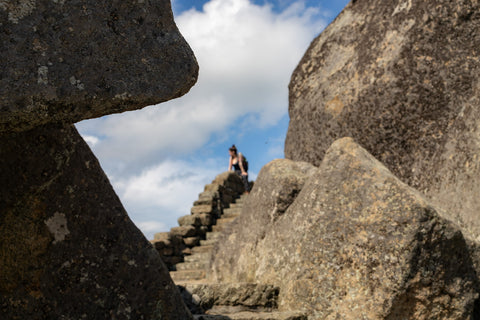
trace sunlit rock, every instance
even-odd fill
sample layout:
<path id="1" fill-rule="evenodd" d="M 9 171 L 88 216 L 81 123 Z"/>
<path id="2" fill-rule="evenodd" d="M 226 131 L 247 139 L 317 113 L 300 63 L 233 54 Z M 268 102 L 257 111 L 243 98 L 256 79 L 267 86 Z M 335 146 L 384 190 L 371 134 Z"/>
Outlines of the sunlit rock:
<path id="1" fill-rule="evenodd" d="M 480 125 L 480 80 L 478 71 L 480 67 L 480 3 L 473 1 L 451 1 L 437 0 L 428 2 L 417 0 L 365 0 L 351 2 L 330 26 L 314 40 L 295 70 L 290 81 L 290 121 L 285 147 L 286 158 L 319 165 L 332 141 L 347 136 L 352 137 L 385 165 L 404 182 L 425 193 L 450 214 L 449 218 L 457 223 L 474 238 L 480 237 L 480 185 L 477 180 L 480 175 Z"/>

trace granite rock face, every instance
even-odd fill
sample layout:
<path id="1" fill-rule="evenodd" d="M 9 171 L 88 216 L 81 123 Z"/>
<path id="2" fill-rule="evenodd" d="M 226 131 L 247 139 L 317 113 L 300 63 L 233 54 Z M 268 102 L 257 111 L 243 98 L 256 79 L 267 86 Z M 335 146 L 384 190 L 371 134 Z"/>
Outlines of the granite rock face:
<path id="1" fill-rule="evenodd" d="M 433 206 L 417 191 L 400 181 L 390 171 L 350 138 L 345 138 L 337 141 L 328 149 L 319 168 L 310 174 L 299 194 L 283 215 L 263 227 L 264 235 L 257 237 L 254 280 L 259 283 L 266 283 L 280 286 L 279 305 L 282 310 L 307 310 L 311 319 L 471 319 L 476 298 L 477 279 L 467 246 L 461 232 L 451 223 L 439 216 Z M 226 268 L 228 261 L 215 259 L 214 263 L 223 264 L 217 271 L 231 273 Z M 241 214 L 257 217 L 262 211 L 250 210 Z M 233 260 L 229 268 L 236 268 L 237 261 Z M 253 198 L 258 189 L 254 189 L 252 194 Z M 220 253 L 227 248 L 219 248 Z M 244 225 L 244 229 L 252 226 Z M 222 279 L 221 274 L 216 277 Z"/>
<path id="2" fill-rule="evenodd" d="M 198 67 L 192 52 L 175 26 L 169 1 L 128 1 L 0 0 L 0 48 L 3 60 L 0 70 L 0 224 L 0 319 L 192 319 L 157 252 L 130 220 L 97 160 L 71 124 L 80 120 L 139 108 L 171 99 L 186 93 L 196 80 Z"/>
<path id="3" fill-rule="evenodd" d="M 0 175 L 3 179 L 0 188 L 0 312 L 4 319 L 192 319 L 157 252 L 132 223 L 93 154 L 72 125 L 45 125 L 30 131 L 4 134 L 0 137 Z"/>
<path id="4" fill-rule="evenodd" d="M 19 1 L 1 0 L 0 5 L 0 50 L 3 60 L 0 72 L 0 131 L 23 130 L 48 122 L 74 122 L 107 114 L 137 109 L 184 95 L 196 81 L 198 66 L 191 50 L 179 32 L 174 22 L 169 0 L 108 1 L 23 0 Z"/>
<path id="5" fill-rule="evenodd" d="M 229 283 L 225 284 L 215 283 L 209 284 L 200 283 L 196 284 L 188 284 L 179 286 L 180 291 L 185 301 L 190 301 L 187 305 L 199 313 L 204 313 L 207 309 L 211 315 L 212 308 L 219 307 L 232 307 L 232 309 L 239 309 L 244 311 L 249 310 L 270 310 L 276 307 L 276 299 L 278 295 L 278 288 L 270 285 L 258 285 L 251 283 Z"/>
<path id="6" fill-rule="evenodd" d="M 480 59 L 480 3 L 473 1 L 365 0 L 351 2 L 326 30 L 313 41 L 291 77 L 290 87 L 290 122 L 285 147 L 286 157 L 297 161 L 306 161 L 318 166 L 332 142 L 340 137 L 350 136 L 388 167 L 401 180 L 431 197 L 434 202 L 451 214 L 451 219 L 460 224 L 475 237 L 480 236 L 480 196 L 480 185 L 475 181 L 480 174 L 480 133 L 478 120 L 480 116 Z"/>
<path id="7" fill-rule="evenodd" d="M 301 162 L 296 162 L 285 159 L 278 159 L 269 163 L 262 168 L 255 183 L 255 188 L 245 202 L 243 212 L 254 213 L 256 214 L 242 214 L 231 224 L 232 233 L 224 233 L 218 242 L 220 246 L 214 256 L 216 260 L 210 276 L 214 281 L 227 282 L 255 282 L 257 246 L 258 239 L 263 239 L 269 227 L 279 219 L 293 202 L 308 178 L 317 169 L 312 164 Z M 241 226 L 248 226 L 246 229 Z"/>

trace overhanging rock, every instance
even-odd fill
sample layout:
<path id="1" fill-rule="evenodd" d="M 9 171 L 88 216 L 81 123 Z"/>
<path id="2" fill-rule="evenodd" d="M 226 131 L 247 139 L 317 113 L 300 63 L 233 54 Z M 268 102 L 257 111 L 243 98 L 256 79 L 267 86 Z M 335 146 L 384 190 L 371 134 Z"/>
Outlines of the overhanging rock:
<path id="1" fill-rule="evenodd" d="M 198 66 L 192 51 L 179 32 L 174 22 L 169 0 L 149 1 L 121 1 L 117 0 L 101 1 L 28 0 L 17 1 L 0 1 L 0 51 L 2 55 L 2 67 L 0 71 L 0 131 L 23 130 L 48 122 L 74 122 L 113 113 L 137 109 L 184 95 L 197 80 Z"/>

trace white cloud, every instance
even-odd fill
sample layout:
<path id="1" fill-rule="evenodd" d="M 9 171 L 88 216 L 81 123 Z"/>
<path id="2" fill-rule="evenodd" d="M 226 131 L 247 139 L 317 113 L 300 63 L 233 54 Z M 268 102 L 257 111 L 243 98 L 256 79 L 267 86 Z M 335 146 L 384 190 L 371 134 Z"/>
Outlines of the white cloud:
<path id="1" fill-rule="evenodd" d="M 154 236 L 155 233 L 168 231 L 169 229 L 164 223 L 156 221 L 142 221 L 138 222 L 137 220 L 136 224 L 137 226 L 147 238 L 149 240 L 153 240 Z"/>
<path id="2" fill-rule="evenodd" d="M 287 112 L 288 98 L 287 86 L 292 72 L 309 43 L 325 24 L 322 20 L 314 19 L 319 10 L 305 8 L 301 2 L 293 4 L 281 13 L 275 13 L 269 5 L 257 6 L 246 0 L 212 0 L 206 3 L 202 12 L 193 10 L 187 11 L 176 18 L 177 25 L 195 53 L 200 66 L 199 81 L 185 97 L 138 111 L 115 115 L 93 121 L 96 125 L 80 125 L 88 135 L 101 137 L 98 143 L 91 145 L 108 170 L 118 170 L 140 165 L 151 165 L 160 159 L 173 155 L 190 154 L 203 146 L 214 133 L 220 133 L 237 124 L 235 119 L 252 113 L 248 124 L 243 123 L 239 130 L 246 130 L 273 125 Z"/>
<path id="3" fill-rule="evenodd" d="M 91 136 L 85 135 L 84 137 L 83 135 L 84 140 L 92 147 L 93 147 L 100 141 L 97 137 L 93 136 Z"/>
<path id="4" fill-rule="evenodd" d="M 177 225 L 178 217 L 189 214 L 194 201 L 198 199 L 198 194 L 203 191 L 204 186 L 212 181 L 221 171 L 218 162 L 214 160 L 206 160 L 196 163 L 190 163 L 183 161 L 165 161 L 136 175 L 127 178 L 113 179 L 112 183 L 132 219 L 148 238 L 152 239 L 154 232 L 166 231 Z"/>
<path id="5" fill-rule="evenodd" d="M 177 160 L 183 157 L 193 157 L 213 136 L 228 140 L 230 134 L 241 135 L 243 131 L 272 126 L 286 115 L 288 104 L 288 84 L 291 74 L 310 42 L 326 23 L 319 18 L 319 9 L 305 8 L 301 1 L 295 2 L 282 12 L 274 12 L 270 5 L 258 6 L 247 0 L 211 0 L 204 7 L 203 11 L 188 10 L 176 18 L 177 25 L 196 55 L 200 68 L 199 80 L 186 96 L 158 105 L 135 111 L 82 122 L 78 126 L 79 130 L 88 141 L 108 175 L 132 219 L 150 239 L 154 232 L 165 231 L 152 229 L 175 226 L 178 216 L 189 214 L 190 207 L 205 185 L 226 167 L 216 163 L 199 165 Z M 271 156 L 283 154 L 279 145 L 274 145 L 269 151 Z M 252 172 L 250 179 L 256 179 Z"/>
<path id="6" fill-rule="evenodd" d="M 205 94 L 220 93 L 225 97 L 226 105 L 236 117 L 251 112 L 260 114 L 260 125 L 268 125 L 276 123 L 287 111 L 287 88 L 291 73 L 303 54 L 308 44 L 324 26 L 324 22 L 312 21 L 315 10 L 306 8 L 295 3 L 282 13 L 276 15 L 270 6 L 257 6 L 246 0 L 212 0 L 205 5 L 203 13 L 193 10 L 186 12 L 177 18 L 177 24 L 194 51 L 201 67 L 199 85 Z"/>
<path id="7" fill-rule="evenodd" d="M 101 143 L 93 147 L 100 158 L 110 159 L 117 163 L 122 162 L 135 164 L 143 159 L 157 160 L 169 156 L 181 154 L 187 154 L 193 150 L 202 146 L 207 140 L 213 128 L 218 128 L 227 123 L 229 116 L 221 96 L 200 96 L 195 100 L 194 91 L 198 89 L 193 87 L 191 96 L 184 97 L 176 103 L 148 107 L 142 110 L 111 116 L 97 120 L 100 124 L 96 129 L 98 135 L 107 137 Z M 153 164 L 147 162 L 147 166 Z"/>

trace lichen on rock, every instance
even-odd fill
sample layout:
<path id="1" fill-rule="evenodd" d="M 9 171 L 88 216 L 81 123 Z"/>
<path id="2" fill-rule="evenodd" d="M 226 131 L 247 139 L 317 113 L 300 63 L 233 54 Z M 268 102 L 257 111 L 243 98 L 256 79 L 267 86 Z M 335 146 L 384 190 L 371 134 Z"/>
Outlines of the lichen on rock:
<path id="1" fill-rule="evenodd" d="M 306 161 L 318 166 L 332 142 L 346 136 L 352 137 L 403 181 L 427 195 L 439 207 L 449 214 L 448 218 L 460 225 L 467 236 L 480 239 L 480 196 L 480 187 L 477 181 L 480 171 L 479 119 L 480 115 L 479 85 L 480 51 L 480 4 L 476 1 L 455 1 L 437 0 L 428 2 L 417 0 L 365 0 L 351 2 L 340 14 L 312 43 L 292 75 L 289 87 L 289 107 L 290 121 L 285 146 L 285 157 L 297 161 Z"/>
<path id="2" fill-rule="evenodd" d="M 219 242 L 220 257 L 214 259 L 213 271 L 218 280 L 228 282 L 243 280 L 244 261 L 248 259 L 253 269 L 251 282 L 279 285 L 279 307 L 283 310 L 305 310 L 311 319 L 466 319 L 472 316 L 478 283 L 470 255 L 461 231 L 454 225 L 440 216 L 433 205 L 418 192 L 399 180 L 383 165 L 349 137 L 337 141 L 328 149 L 320 166 L 308 176 L 298 195 L 282 216 L 276 222 L 262 223 L 254 237 L 245 237 L 253 223 L 265 213 L 252 207 L 243 211 L 243 223 L 239 223 L 229 237 L 236 240 L 238 248 L 256 246 L 252 252 L 230 250 L 235 259 L 229 261 L 226 253 L 231 242 Z M 255 200 L 255 193 L 269 191 L 254 189 L 251 196 Z M 276 184 L 271 182 L 270 191 Z"/>

